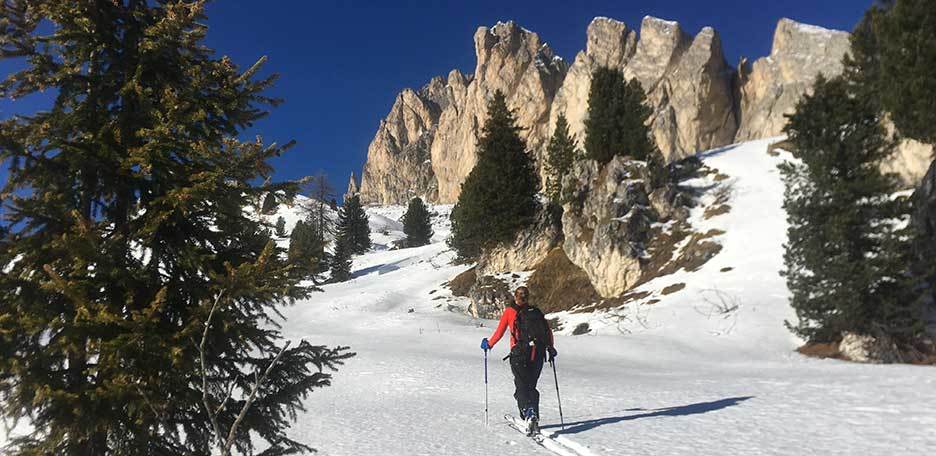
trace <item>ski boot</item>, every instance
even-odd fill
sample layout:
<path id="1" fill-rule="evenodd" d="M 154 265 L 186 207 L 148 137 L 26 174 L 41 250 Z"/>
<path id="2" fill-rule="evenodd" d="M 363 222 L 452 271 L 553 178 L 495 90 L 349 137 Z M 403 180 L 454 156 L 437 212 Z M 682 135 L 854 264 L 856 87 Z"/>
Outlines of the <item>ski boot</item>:
<path id="1" fill-rule="evenodd" d="M 531 407 L 527 409 L 523 415 L 527 428 L 527 435 L 532 436 L 538 434 L 540 430 L 538 422 L 538 417 L 534 408 Z"/>

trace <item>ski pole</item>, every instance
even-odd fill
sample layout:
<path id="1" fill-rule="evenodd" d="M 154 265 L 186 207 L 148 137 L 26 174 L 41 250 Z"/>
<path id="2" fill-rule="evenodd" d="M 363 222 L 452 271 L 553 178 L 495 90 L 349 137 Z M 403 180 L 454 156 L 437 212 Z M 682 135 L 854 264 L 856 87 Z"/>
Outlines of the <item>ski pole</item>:
<path id="1" fill-rule="evenodd" d="M 554 374 L 555 385 L 556 389 L 558 405 L 559 405 L 559 410 L 561 427 L 564 431 L 564 421 L 561 404 L 561 398 L 559 392 L 559 387 L 557 374 L 556 370 L 555 359 L 550 360 Z"/>
<path id="2" fill-rule="evenodd" d="M 488 369 L 487 354 L 487 350 L 484 350 L 484 372 L 485 394 L 485 426 L 488 426 L 489 421 L 488 416 Z"/>

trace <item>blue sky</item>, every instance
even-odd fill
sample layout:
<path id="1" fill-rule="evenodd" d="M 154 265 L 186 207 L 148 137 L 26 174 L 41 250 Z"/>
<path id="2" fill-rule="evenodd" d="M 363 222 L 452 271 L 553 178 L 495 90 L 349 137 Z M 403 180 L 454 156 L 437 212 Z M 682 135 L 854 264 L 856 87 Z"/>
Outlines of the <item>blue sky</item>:
<path id="1" fill-rule="evenodd" d="M 794 0 L 767 2 L 749 0 L 559 1 L 379 1 L 219 0 L 208 5 L 208 45 L 246 68 L 262 55 L 270 56 L 265 71 L 280 73 L 281 78 L 270 94 L 285 99 L 285 103 L 244 135 L 262 134 L 266 141 L 297 140 L 298 146 L 275 161 L 277 179 L 290 179 L 324 170 L 341 193 L 351 171 L 359 172 L 366 158 L 367 147 L 381 119 L 386 115 L 400 89 L 423 86 L 434 75 L 444 75 L 455 67 L 467 73 L 473 72 L 475 61 L 472 37 L 476 27 L 510 19 L 539 34 L 559 55 L 571 62 L 575 54 L 584 47 L 586 27 L 594 16 L 609 16 L 636 28 L 645 14 L 678 21 L 692 35 L 705 26 L 711 26 L 720 32 L 729 64 L 735 65 L 742 55 L 755 58 L 768 54 L 776 22 L 782 17 L 831 28 L 851 30 L 871 0 Z M 14 102 L 0 99 L 0 119 L 15 113 L 31 112 L 48 104 L 48 96 L 40 96 Z M 0 61 L 0 75 L 11 71 L 10 63 Z"/>

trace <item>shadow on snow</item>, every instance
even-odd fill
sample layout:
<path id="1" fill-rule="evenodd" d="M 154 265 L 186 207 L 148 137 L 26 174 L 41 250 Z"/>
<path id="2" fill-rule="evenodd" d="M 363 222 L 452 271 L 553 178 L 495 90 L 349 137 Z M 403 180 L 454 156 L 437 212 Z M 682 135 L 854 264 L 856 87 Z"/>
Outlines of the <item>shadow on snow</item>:
<path id="1" fill-rule="evenodd" d="M 685 416 L 705 413 L 718 410 L 737 405 L 754 397 L 752 396 L 726 398 L 720 400 L 652 410 L 641 414 L 601 418 L 567 423 L 564 430 L 556 430 L 555 434 L 574 434 L 592 429 L 601 426 L 620 422 L 646 418 L 666 416 Z M 553 428 L 559 428 L 560 424 L 543 425 L 542 429 Z M 630 409 L 627 411 L 641 411 L 645 409 Z"/>

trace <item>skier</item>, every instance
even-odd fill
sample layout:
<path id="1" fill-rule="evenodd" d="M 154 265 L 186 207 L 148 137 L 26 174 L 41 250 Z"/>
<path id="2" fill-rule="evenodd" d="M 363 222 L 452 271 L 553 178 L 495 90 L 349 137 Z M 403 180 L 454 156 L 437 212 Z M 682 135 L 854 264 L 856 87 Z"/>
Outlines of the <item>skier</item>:
<path id="1" fill-rule="evenodd" d="M 528 304 L 529 291 L 526 286 L 516 288 L 514 295 L 514 303 L 505 309 L 496 329 L 489 339 L 485 337 L 481 343 L 482 350 L 490 350 L 502 337 L 507 327 L 511 327 L 510 342 L 511 347 L 509 357 L 515 385 L 515 397 L 521 417 L 527 425 L 527 432 L 532 435 L 539 432 L 539 393 L 536 386 L 545 361 L 551 361 L 557 356 L 552 333 L 543 313 L 537 308 Z"/>

